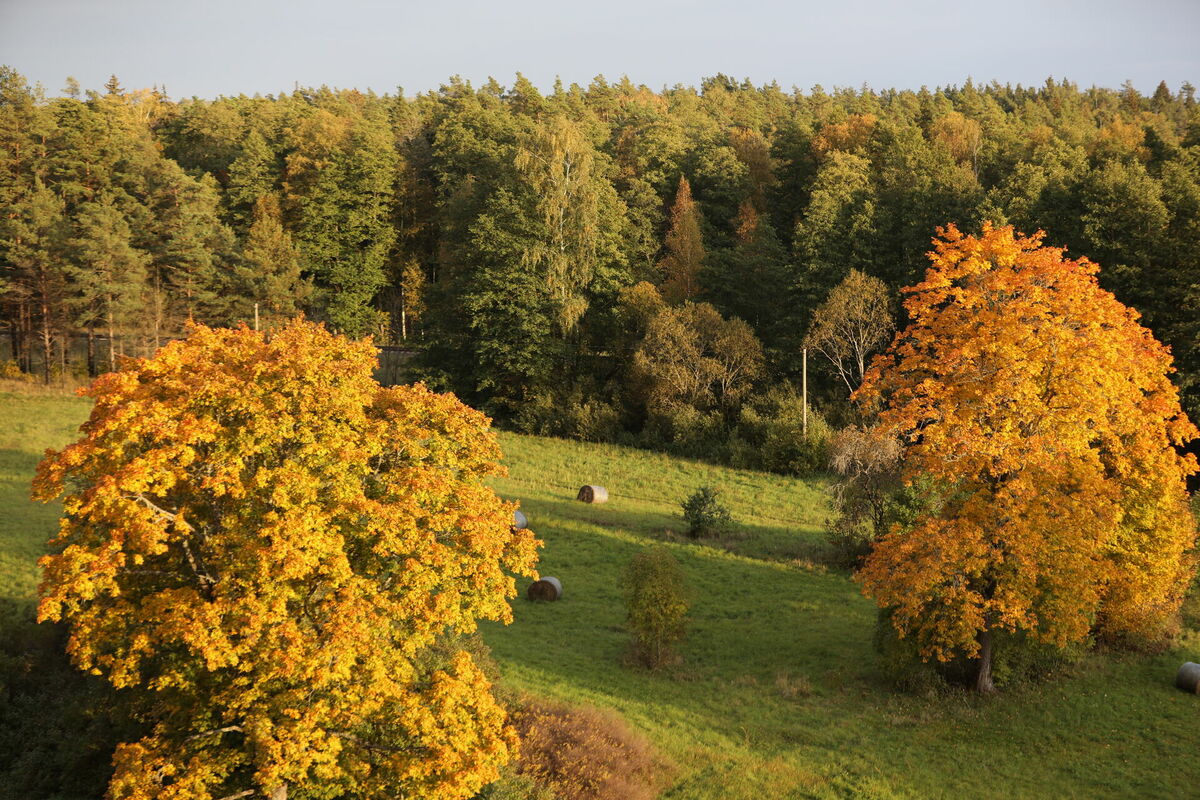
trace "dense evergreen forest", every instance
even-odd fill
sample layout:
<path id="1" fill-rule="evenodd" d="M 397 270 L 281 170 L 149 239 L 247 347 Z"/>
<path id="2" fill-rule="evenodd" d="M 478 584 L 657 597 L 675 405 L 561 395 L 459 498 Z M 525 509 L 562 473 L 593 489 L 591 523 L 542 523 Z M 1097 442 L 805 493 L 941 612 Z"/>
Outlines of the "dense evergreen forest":
<path id="1" fill-rule="evenodd" d="M 1186 408 L 1200 418 L 1200 113 L 1192 86 L 1082 90 L 1065 80 L 1036 87 L 967 84 L 935 90 L 786 90 L 718 77 L 661 91 L 600 78 L 543 94 L 524 78 L 476 87 L 457 79 L 417 97 L 318 88 L 278 95 L 173 101 L 154 90 L 125 90 L 114 77 L 102 92 L 82 94 L 75 84 L 51 98 L 6 67 L 0 73 L 0 325 L 8 340 L 0 361 L 46 379 L 107 369 L 119 354 L 145 354 L 195 320 L 214 325 L 272 325 L 301 311 L 339 331 L 411 350 L 410 372 L 525 431 L 650 445 L 783 471 L 802 471 L 819 457 L 793 434 L 805 414 L 796 397 L 804 342 L 817 308 L 853 269 L 882 281 L 892 298 L 921 277 L 936 228 L 951 223 L 973 232 L 986 220 L 1014 226 L 1101 264 L 1101 282 L 1173 348 Z M 830 422 L 845 422 L 849 381 L 810 351 L 810 387 Z M 819 436 L 824 423 L 815 412 L 807 422 Z"/>

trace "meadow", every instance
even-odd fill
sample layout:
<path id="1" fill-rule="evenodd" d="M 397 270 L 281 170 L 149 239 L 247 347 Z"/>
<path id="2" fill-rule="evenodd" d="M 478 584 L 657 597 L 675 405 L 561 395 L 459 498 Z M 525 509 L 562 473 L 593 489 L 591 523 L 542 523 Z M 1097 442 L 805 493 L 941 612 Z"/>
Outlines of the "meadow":
<path id="1" fill-rule="evenodd" d="M 822 526 L 828 512 L 826 482 L 734 470 L 643 451 L 502 433 L 508 476 L 493 481 L 502 496 L 518 500 L 544 545 L 539 571 L 562 579 L 565 597 L 554 604 L 515 599 L 512 625 L 486 624 L 483 633 L 508 688 L 614 709 L 678 765 L 664 799 L 764 798 L 1103 797 L 1176 798 L 1194 796 L 1200 783 L 1200 699 L 1173 689 L 1173 673 L 1183 660 L 1200 660 L 1200 633 L 1187 633 L 1176 649 L 1153 655 L 1092 653 L 1061 678 L 983 698 L 959 691 L 919 697 L 896 692 L 883 674 L 871 644 L 877 613 L 847 573 L 822 566 Z M 31 602 L 37 581 L 36 558 L 54 529 L 57 509 L 30 503 L 27 488 L 43 449 L 67 443 L 88 411 L 86 400 L 12 385 L 0 388 L 0 598 L 20 606 Z M 681 665 L 658 673 L 627 666 L 620 583 L 622 568 L 639 549 L 653 543 L 671 548 L 685 569 L 694 601 Z M 700 485 L 718 486 L 733 514 L 739 532 L 720 542 L 692 541 L 684 536 L 678 503 Z M 586 505 L 573 499 L 583 483 L 604 484 L 612 497 L 605 505 Z"/>

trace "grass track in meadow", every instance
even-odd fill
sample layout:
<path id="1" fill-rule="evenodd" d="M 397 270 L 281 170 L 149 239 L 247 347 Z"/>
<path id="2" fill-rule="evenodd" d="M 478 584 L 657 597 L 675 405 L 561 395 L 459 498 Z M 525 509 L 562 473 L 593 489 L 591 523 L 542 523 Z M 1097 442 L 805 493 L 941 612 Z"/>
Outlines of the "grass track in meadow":
<path id="1" fill-rule="evenodd" d="M 510 476 L 493 481 L 502 495 L 520 500 L 544 546 L 541 571 L 562 578 L 566 597 L 553 605 L 514 600 L 515 622 L 507 627 L 487 623 L 483 630 L 509 686 L 617 709 L 676 761 L 680 770 L 665 797 L 710 800 L 800 797 L 1183 798 L 1200 796 L 1200 699 L 1172 689 L 1173 672 L 1183 660 L 1200 660 L 1200 635 L 1191 634 L 1178 650 L 1154 656 L 1089 656 L 1070 677 L 990 699 L 961 695 L 929 699 L 896 695 L 884 686 L 869 645 L 876 612 L 845 575 L 806 566 L 805 557 L 819 548 L 825 503 L 822 484 L 717 467 L 636 450 L 501 434 Z M 43 448 L 65 444 L 87 412 L 87 400 L 0 387 L 0 597 L 28 602 L 36 585 L 36 558 L 54 529 L 57 509 L 29 502 L 28 484 Z M 683 646 L 684 664 L 661 676 L 621 666 L 626 643 L 619 585 L 620 571 L 639 547 L 662 542 L 680 557 L 695 596 L 691 634 Z M 682 539 L 678 502 L 704 483 L 719 487 L 746 536 L 719 547 Z M 572 499 L 582 483 L 605 484 L 613 498 L 605 505 L 586 505 Z"/>

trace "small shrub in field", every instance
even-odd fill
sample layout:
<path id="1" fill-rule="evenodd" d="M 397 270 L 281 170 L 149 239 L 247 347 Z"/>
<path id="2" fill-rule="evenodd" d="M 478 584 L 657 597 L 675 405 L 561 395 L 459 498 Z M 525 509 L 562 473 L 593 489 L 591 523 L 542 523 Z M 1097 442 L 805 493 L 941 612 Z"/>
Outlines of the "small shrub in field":
<path id="1" fill-rule="evenodd" d="M 633 558 L 626 570 L 624 586 L 627 608 L 627 623 L 633 638 L 633 653 L 640 662 L 653 669 L 674 662 L 677 658 L 673 647 L 685 636 L 687 612 L 689 605 L 683 572 L 678 562 L 667 549 L 659 547 L 645 550 Z"/>
<path id="2" fill-rule="evenodd" d="M 827 522 L 827 538 L 832 548 L 835 561 L 843 566 L 856 568 L 870 552 L 875 541 L 886 533 L 892 523 L 897 521 L 897 505 L 903 500 L 898 496 L 905 491 L 899 478 L 902 450 L 900 441 L 875 429 L 850 426 L 832 436 L 830 447 L 830 467 L 839 478 L 832 488 L 835 516 Z"/>
<path id="3" fill-rule="evenodd" d="M 517 771 L 520 776 L 531 780 L 540 791 L 552 793 L 555 800 L 653 800 L 672 766 L 659 756 L 649 741 L 632 731 L 617 714 L 589 707 L 576 707 L 526 698 L 510 713 L 510 721 L 517 731 L 521 742 Z M 546 795 L 533 793 L 528 797 L 541 798 Z"/>
<path id="4" fill-rule="evenodd" d="M 732 530 L 732 518 L 730 512 L 719 500 L 719 490 L 705 486 L 698 489 L 681 504 L 684 519 L 688 524 L 688 535 L 694 538 L 724 535 Z"/>
<path id="5" fill-rule="evenodd" d="M 36 380 L 35 376 L 22 371 L 16 362 L 11 360 L 0 361 L 0 380 L 5 380 L 16 381 L 24 383 L 31 383 Z"/>

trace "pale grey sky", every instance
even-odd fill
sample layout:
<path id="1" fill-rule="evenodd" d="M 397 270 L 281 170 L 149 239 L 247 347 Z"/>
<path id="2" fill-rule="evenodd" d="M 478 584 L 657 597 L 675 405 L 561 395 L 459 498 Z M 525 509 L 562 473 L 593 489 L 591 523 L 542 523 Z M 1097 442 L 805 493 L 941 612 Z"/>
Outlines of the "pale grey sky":
<path id="1" fill-rule="evenodd" d="M 656 89 L 678 83 L 692 84 L 719 72 L 759 84 L 775 80 L 785 88 L 860 86 L 908 88 L 962 83 L 969 75 L 977 82 L 1040 84 L 1049 76 L 1069 78 L 1082 86 L 1116 87 L 1128 79 L 1147 94 L 1163 79 L 1175 91 L 1184 80 L 1200 85 L 1200 0 L 1015 0 L 997 3 L 935 0 L 843 0 L 776 2 L 757 0 L 605 0 L 585 4 L 568 0 L 477 0 L 430 2 L 367 0 L 0 0 L 0 59 L 55 95 L 72 75 L 87 89 L 97 89 L 114 72 L 127 88 L 165 86 L 171 97 L 288 92 L 294 85 L 352 87 L 388 92 L 402 85 L 408 95 L 435 88 L 455 73 L 478 84 L 491 75 L 507 85 L 518 70 L 545 89 L 558 77 L 585 85 L 599 73 L 614 81 L 623 75 Z"/>

